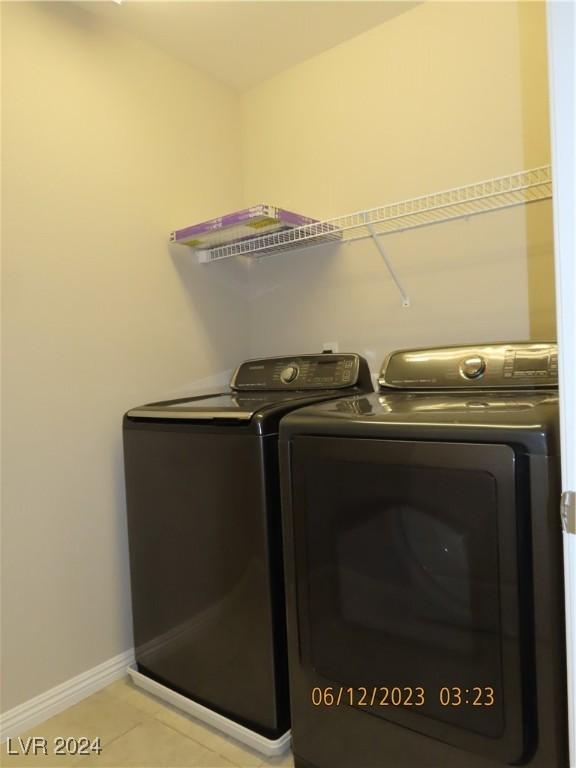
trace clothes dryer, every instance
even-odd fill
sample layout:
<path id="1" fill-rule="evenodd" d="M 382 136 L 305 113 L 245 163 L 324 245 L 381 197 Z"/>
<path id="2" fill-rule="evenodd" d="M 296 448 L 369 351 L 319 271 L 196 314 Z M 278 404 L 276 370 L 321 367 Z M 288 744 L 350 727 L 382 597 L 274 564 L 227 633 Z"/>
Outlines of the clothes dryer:
<path id="1" fill-rule="evenodd" d="M 563 577 L 560 505 L 557 374 L 557 352 L 555 344 L 499 344 L 397 351 L 383 364 L 380 392 L 305 407 L 283 418 L 280 428 L 293 746 L 297 768 L 488 768 L 519 764 L 537 768 L 568 768 Z"/>

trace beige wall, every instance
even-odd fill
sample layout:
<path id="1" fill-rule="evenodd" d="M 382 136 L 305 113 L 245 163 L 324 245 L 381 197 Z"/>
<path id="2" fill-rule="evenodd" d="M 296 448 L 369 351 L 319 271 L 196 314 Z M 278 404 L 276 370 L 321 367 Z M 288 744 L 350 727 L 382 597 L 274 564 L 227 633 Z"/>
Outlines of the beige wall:
<path id="1" fill-rule="evenodd" d="M 539 163 L 544 145 L 549 153 L 548 65 L 546 45 L 542 42 L 542 32 L 546 23 L 545 2 L 524 2 L 519 5 L 518 17 L 520 52 L 522 67 L 521 87 L 524 155 L 526 168 Z M 556 339 L 553 237 L 551 232 L 552 212 L 551 202 L 529 207 L 526 212 L 526 225 L 528 253 L 528 294 L 530 314 L 530 333 L 532 339 Z"/>
<path id="2" fill-rule="evenodd" d="M 244 179 L 246 203 L 271 199 L 286 207 L 327 218 L 549 162 L 544 3 L 457 3 L 428 2 L 358 37 L 277 76 L 250 91 L 243 100 Z M 341 348 L 363 350 L 377 367 L 387 350 L 404 346 L 553 336 L 552 243 L 550 205 L 535 203 L 532 215 L 520 209 L 387 237 L 383 241 L 411 297 L 413 307 L 404 310 L 374 246 L 369 241 L 339 248 L 313 250 L 267 260 L 252 270 L 251 347 L 253 352 L 293 351 L 303 346 L 315 350 L 323 341 L 338 340 Z M 546 286 L 537 300 L 535 283 Z"/>
<path id="3" fill-rule="evenodd" d="M 201 268 L 184 249 L 170 253 L 166 236 L 174 227 L 241 206 L 236 95 L 167 56 L 114 31 L 111 26 L 71 3 L 7 3 L 3 9 L 4 217 L 3 247 L 4 469 L 2 577 L 3 711 L 130 648 L 131 636 L 121 449 L 121 414 L 133 404 L 188 390 L 192 382 L 231 368 L 245 354 L 246 324 L 243 273 L 233 264 Z"/>
<path id="4" fill-rule="evenodd" d="M 365 34 L 285 72 L 240 97 L 175 60 L 115 31 L 111 25 L 71 3 L 4 3 L 3 46 L 4 212 L 3 358 L 4 471 L 2 575 L 3 711 L 129 648 L 131 641 L 120 423 L 121 413 L 134 403 L 182 393 L 249 356 L 315 350 L 326 340 L 368 355 L 375 371 L 387 350 L 411 345 L 551 336 L 553 332 L 550 207 L 548 203 L 392 236 L 384 240 L 412 299 L 412 308 L 405 310 L 371 242 L 287 254 L 244 267 L 230 260 L 203 268 L 183 249 L 168 249 L 165 236 L 173 228 L 251 203 L 270 202 L 322 218 L 548 162 L 544 12 L 541 3 L 431 3 L 422 5 Z"/>

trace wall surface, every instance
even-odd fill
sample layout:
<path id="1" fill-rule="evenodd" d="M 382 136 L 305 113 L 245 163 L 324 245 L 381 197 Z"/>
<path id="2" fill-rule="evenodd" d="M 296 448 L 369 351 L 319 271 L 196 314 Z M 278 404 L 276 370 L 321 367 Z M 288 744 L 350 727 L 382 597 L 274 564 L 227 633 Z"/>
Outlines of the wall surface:
<path id="1" fill-rule="evenodd" d="M 189 390 L 192 383 L 229 369 L 246 354 L 247 321 L 242 270 L 232 264 L 201 268 L 185 250 L 169 252 L 166 240 L 170 229 L 241 206 L 237 95 L 165 55 L 113 30 L 112 25 L 69 3 L 5 3 L 3 10 L 3 192 L 3 364 L 4 468 L 2 578 L 2 707 L 4 711 L 122 652 L 132 646 L 121 453 L 121 415 L 129 406 Z"/>
<path id="2" fill-rule="evenodd" d="M 542 37 L 546 32 L 546 4 L 541 2 L 523 2 L 518 5 L 518 25 L 521 67 L 521 90 L 524 157 L 527 167 L 539 164 L 543 155 L 550 157 L 550 146 L 547 40 L 543 41 Z M 552 202 L 541 205 L 536 205 L 526 209 L 526 217 L 528 282 L 531 337 L 540 339 L 556 338 L 556 318 L 554 272 L 554 245 L 552 231 Z"/>
<path id="3" fill-rule="evenodd" d="M 244 177 L 246 203 L 268 200 L 310 216 L 331 217 L 549 163 L 548 110 L 546 83 L 546 33 L 543 3 L 427 3 L 423 4 L 358 37 L 289 70 L 250 90 L 243 99 Z M 252 268 L 251 348 L 254 353 L 316 351 L 324 341 L 338 340 L 340 348 L 367 353 L 376 369 L 387 351 L 404 346 L 554 337 L 552 238 L 550 204 L 546 203 L 386 237 L 383 241 L 410 295 L 412 307 L 404 310 L 375 246 L 367 241 L 343 247 L 321 248 L 267 259 Z"/>
<path id="4" fill-rule="evenodd" d="M 551 207 L 545 203 L 387 237 L 384 242 L 410 294 L 412 306 L 405 310 L 372 243 L 304 250 L 246 265 L 227 260 L 204 268 L 184 249 L 168 249 L 165 236 L 171 229 L 253 203 L 268 202 L 323 218 L 549 163 L 544 12 L 542 3 L 425 3 L 364 34 L 291 69 L 240 96 L 151 47 L 115 30 L 111 23 L 72 3 L 3 3 L 3 458 L 4 464 L 2 578 L 3 712 L 123 651 L 132 645 L 119 417 L 128 406 L 210 385 L 246 356 L 314 351 L 326 340 L 367 354 L 375 372 L 387 350 L 406 346 L 554 336 Z"/>

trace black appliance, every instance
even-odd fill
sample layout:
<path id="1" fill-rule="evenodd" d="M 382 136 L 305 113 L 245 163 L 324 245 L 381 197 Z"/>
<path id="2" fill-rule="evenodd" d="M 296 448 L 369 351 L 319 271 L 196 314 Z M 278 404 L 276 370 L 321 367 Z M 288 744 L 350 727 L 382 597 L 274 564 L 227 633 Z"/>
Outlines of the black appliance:
<path id="1" fill-rule="evenodd" d="M 288 698 L 278 456 L 278 423 L 283 414 L 303 405 L 356 392 L 373 391 L 367 362 L 357 354 L 322 354 L 250 360 L 238 366 L 228 392 L 154 403 L 129 410 L 123 420 L 124 449 L 135 653 L 139 673 L 271 739 L 288 730 L 290 722 Z"/>
<path id="2" fill-rule="evenodd" d="M 562 545 L 561 536 L 556 345 L 511 343 L 395 352 L 386 360 L 380 377 L 381 392 L 306 407 L 282 419 L 280 433 L 293 750 L 297 768 L 494 768 L 512 764 L 535 768 L 568 768 Z"/>

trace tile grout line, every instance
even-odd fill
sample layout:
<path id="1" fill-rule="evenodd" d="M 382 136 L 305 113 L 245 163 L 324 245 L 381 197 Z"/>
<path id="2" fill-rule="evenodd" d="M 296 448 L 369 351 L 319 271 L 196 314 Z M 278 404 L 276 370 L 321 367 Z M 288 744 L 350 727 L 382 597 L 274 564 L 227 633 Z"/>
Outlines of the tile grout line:
<path id="1" fill-rule="evenodd" d="M 227 755 L 223 754 L 214 748 L 205 744 L 174 726 L 156 716 L 165 711 L 171 712 L 176 710 L 155 697 L 145 694 L 143 694 L 147 700 L 156 702 L 159 704 L 158 708 L 151 712 L 146 712 L 138 709 L 135 705 L 130 703 L 130 706 L 138 711 L 145 719 L 152 720 L 191 741 L 203 749 L 213 753 L 230 763 L 236 768 L 248 768 L 241 763 L 238 763 Z M 216 735 L 240 749 L 244 749 L 249 750 L 249 747 L 232 739 L 225 734 L 216 732 Z M 251 766 L 251 768 L 267 768 L 268 765 L 265 758 L 255 766 Z M 203 724 L 193 718 L 189 718 L 191 723 L 202 727 Z M 142 723 L 140 723 L 121 735 L 125 735 Z M 117 700 L 122 698 L 110 693 L 109 695 Z M 176 713 L 186 717 L 186 714 L 177 711 Z M 207 726 L 207 732 L 212 732 Z M 118 736 L 113 741 L 122 737 Z M 260 759 L 260 754 L 256 756 Z M 137 691 L 142 694 L 142 691 Z"/>
<path id="2" fill-rule="evenodd" d="M 129 728 L 108 741 L 106 745 L 102 747 L 102 754 L 104 753 L 105 749 L 118 740 L 122 738 L 130 733 L 141 725 L 143 721 L 140 721 Z M 72 768 L 77 768 L 85 763 L 81 762 L 76 763 L 72 763 Z"/>
<path id="3" fill-rule="evenodd" d="M 236 768 L 240 768 L 242 767 L 235 763 L 224 755 L 223 755 L 211 748 L 203 744 L 187 734 L 186 734 L 169 724 L 157 718 L 153 718 L 157 720 L 157 722 L 166 727 L 172 731 L 180 736 L 185 738 L 191 741 L 196 744 L 203 749 L 212 752 L 218 756 L 223 758 L 234 765 Z"/>
<path id="4" fill-rule="evenodd" d="M 153 715 L 154 719 L 161 724 L 178 734 L 192 741 L 204 749 L 210 751 L 231 763 L 236 768 L 243 768 L 242 765 L 235 762 L 230 758 L 218 752 L 214 749 L 203 744 L 187 734 L 186 734 L 169 724 L 157 718 Z M 255 768 L 262 768 L 263 762 L 254 767 Z"/>

